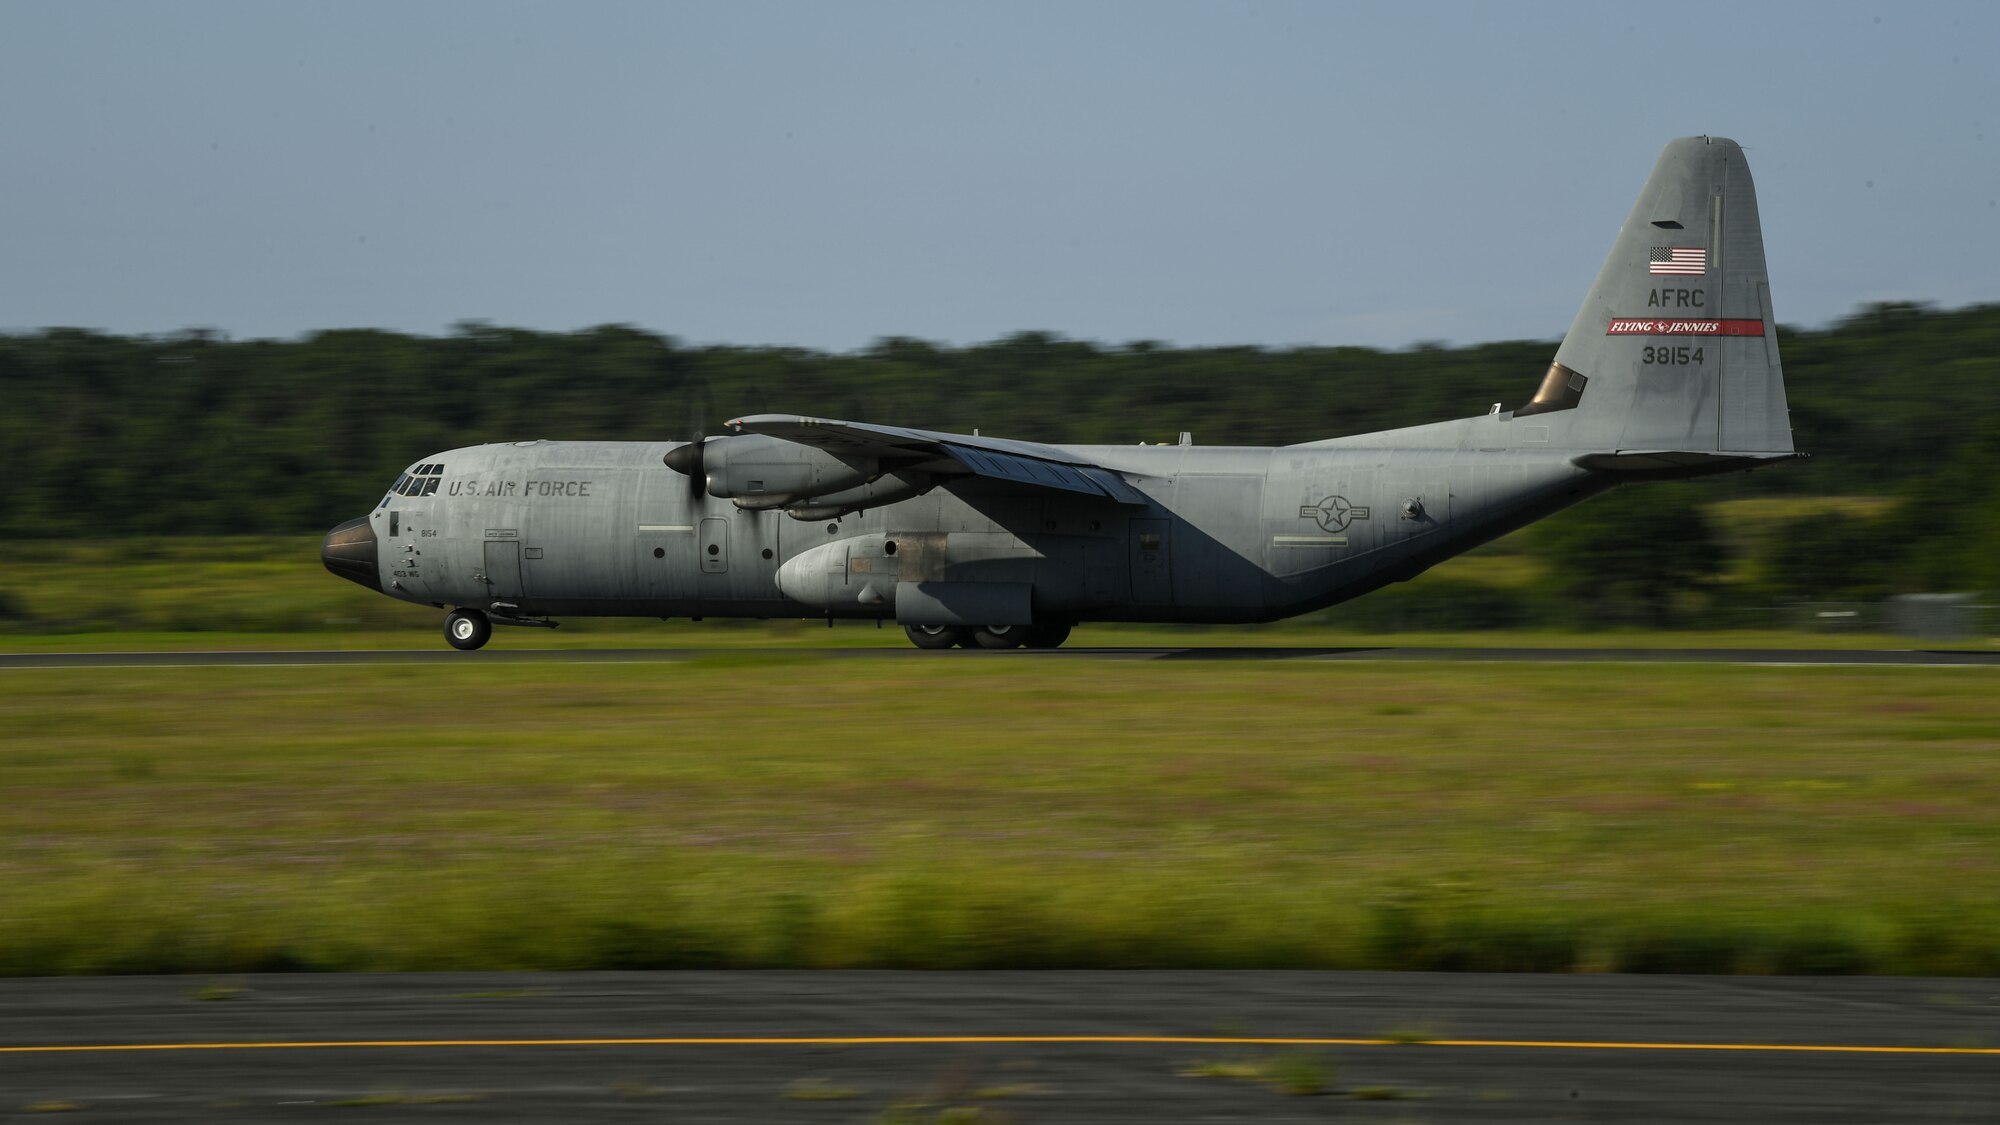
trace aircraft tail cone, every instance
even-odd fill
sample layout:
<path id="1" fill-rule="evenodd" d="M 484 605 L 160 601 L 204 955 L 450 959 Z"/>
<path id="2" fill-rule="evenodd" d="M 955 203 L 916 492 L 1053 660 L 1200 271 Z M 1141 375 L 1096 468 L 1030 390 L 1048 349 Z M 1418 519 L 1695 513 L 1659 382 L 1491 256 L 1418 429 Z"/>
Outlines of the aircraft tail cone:
<path id="1" fill-rule="evenodd" d="M 380 573 L 378 561 L 378 541 L 370 519 L 366 516 L 346 521 L 333 528 L 322 542 L 322 562 L 328 571 L 374 590 L 380 590 Z"/>

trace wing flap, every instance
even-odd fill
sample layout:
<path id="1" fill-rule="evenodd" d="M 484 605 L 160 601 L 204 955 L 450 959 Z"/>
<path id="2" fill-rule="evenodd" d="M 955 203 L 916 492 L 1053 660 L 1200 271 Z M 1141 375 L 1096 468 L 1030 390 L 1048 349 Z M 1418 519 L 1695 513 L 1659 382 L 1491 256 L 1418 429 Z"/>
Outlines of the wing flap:
<path id="1" fill-rule="evenodd" d="M 969 469 L 978 476 L 1095 496 L 1105 494 L 1104 489 L 1071 466 L 945 442 L 943 447 L 953 460 Z"/>
<path id="2" fill-rule="evenodd" d="M 1078 466 L 1077 471 L 1098 485 L 1106 495 L 1121 504 L 1144 507 L 1149 503 L 1149 498 L 1116 472 L 1097 466 Z"/>

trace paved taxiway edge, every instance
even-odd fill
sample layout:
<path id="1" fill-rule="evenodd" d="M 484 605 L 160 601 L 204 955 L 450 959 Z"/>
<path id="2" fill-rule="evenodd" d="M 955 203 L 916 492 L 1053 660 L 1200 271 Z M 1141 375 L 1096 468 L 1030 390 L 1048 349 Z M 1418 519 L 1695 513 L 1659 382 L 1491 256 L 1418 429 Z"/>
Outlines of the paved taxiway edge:
<path id="1" fill-rule="evenodd" d="M 889 1119 L 911 1105 L 972 1120 L 1073 1121 L 1411 1119 L 1512 1122 L 1589 1121 L 1939 1122 L 1993 1119 L 2000 1111 L 2000 980 L 1297 972 L 775 972 L 249 975 L 228 978 L 228 1000 L 214 1001 L 210 978 L 143 977 L 0 980 L 0 1114 L 29 1105 L 115 1110 L 145 1121 L 320 1121 L 327 1106 L 372 1106 L 370 1121 L 457 1115 L 485 1121 L 617 1120 L 846 1122 Z M 1275 1063 L 1304 1084 L 1289 1097 L 1255 1075 Z"/>
<path id="2" fill-rule="evenodd" d="M 2000 667 L 2000 652 L 1944 649 L 1882 650 L 1596 648 L 1207 647 L 1173 648 L 1106 647 L 1047 650 L 929 652 L 889 647 L 813 648 L 760 648 L 570 649 L 490 649 L 469 653 L 446 649 L 342 650 L 261 650 L 136 652 L 0 653 L 0 669 L 247 667 L 306 667 L 352 665 L 453 665 L 567 663 L 675 663 L 720 656 L 781 656 L 792 659 L 885 660 L 1060 660 L 1315 662 L 1418 661 L 1536 663 L 1690 663 L 1819 667 Z"/>

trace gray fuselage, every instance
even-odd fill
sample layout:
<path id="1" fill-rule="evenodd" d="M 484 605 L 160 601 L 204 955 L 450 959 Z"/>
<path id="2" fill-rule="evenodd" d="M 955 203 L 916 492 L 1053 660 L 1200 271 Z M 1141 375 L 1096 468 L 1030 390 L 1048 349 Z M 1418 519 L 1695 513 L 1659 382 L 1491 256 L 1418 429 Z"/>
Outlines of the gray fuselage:
<path id="1" fill-rule="evenodd" d="M 1514 448 L 1518 428 L 1498 416 L 1281 448 L 1174 446 L 1062 447 L 1120 474 L 1145 497 L 1145 506 L 1057 493 L 1034 493 L 972 478 L 838 519 L 801 521 L 777 510 L 751 511 L 707 495 L 661 462 L 679 443 L 539 441 L 466 447 L 425 458 L 439 482 L 424 495 L 389 495 L 371 516 L 382 591 L 413 603 L 473 607 L 515 616 L 700 616 L 888 618 L 909 623 L 971 623 L 981 609 L 917 602 L 913 589 L 1015 591 L 1036 620 L 1259 622 L 1303 613 L 1412 576 L 1432 564 L 1603 489 L 1607 481 L 1550 451 Z M 1397 437 L 1450 442 L 1458 449 L 1396 448 Z M 987 615 L 1004 619 L 1018 603 L 994 602 Z"/>

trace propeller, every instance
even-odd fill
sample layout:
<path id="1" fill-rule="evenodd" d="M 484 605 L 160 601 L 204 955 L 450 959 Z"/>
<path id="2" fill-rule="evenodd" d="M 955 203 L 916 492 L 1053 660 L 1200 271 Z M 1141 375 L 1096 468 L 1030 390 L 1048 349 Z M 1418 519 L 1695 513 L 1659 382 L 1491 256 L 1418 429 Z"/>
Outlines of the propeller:
<path id="1" fill-rule="evenodd" d="M 694 502 L 699 504 L 706 492 L 705 451 L 706 439 L 706 422 L 709 400 L 708 388 L 705 380 L 697 378 L 691 381 L 687 391 L 690 415 L 689 441 L 664 455 L 663 462 L 668 468 L 687 477 Z"/>

